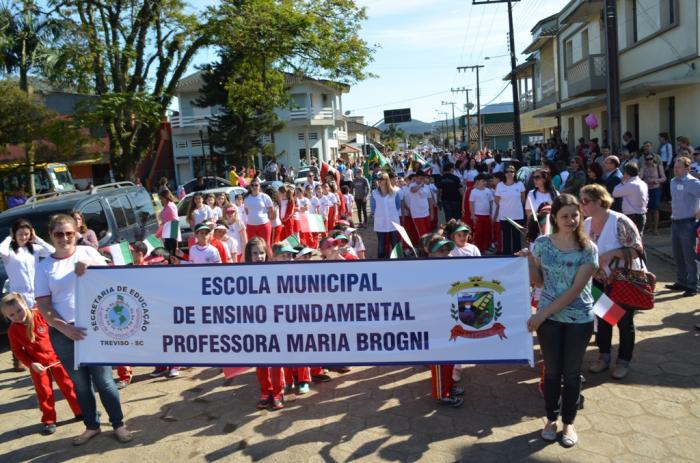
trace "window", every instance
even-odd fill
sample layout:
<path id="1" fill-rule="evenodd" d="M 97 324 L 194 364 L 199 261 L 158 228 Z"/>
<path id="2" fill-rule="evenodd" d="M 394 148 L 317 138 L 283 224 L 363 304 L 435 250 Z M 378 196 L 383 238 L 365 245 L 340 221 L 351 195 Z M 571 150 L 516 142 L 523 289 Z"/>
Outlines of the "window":
<path id="1" fill-rule="evenodd" d="M 571 40 L 567 40 L 565 43 L 564 56 L 564 73 L 565 79 L 568 78 L 568 69 L 573 63 L 573 45 Z"/>
<path id="2" fill-rule="evenodd" d="M 582 58 L 586 59 L 589 55 L 589 33 L 588 29 L 585 29 L 581 34 L 581 40 Z"/>
<path id="3" fill-rule="evenodd" d="M 588 116 L 586 115 L 582 115 L 581 118 L 582 128 L 582 132 L 581 137 L 583 137 L 586 141 L 590 140 L 590 129 L 586 123 L 584 119 Z"/>
<path id="4" fill-rule="evenodd" d="M 662 28 L 676 24 L 677 19 L 678 7 L 678 0 L 661 0 L 660 3 L 660 24 L 661 28 Z"/>
<path id="5" fill-rule="evenodd" d="M 675 115 L 675 96 L 660 99 L 660 132 L 665 132 L 669 133 L 672 141 L 675 140 L 675 130 L 676 126 Z"/>
<path id="6" fill-rule="evenodd" d="M 626 130 L 622 131 L 630 131 L 635 140 L 639 141 L 639 104 L 633 104 L 626 107 Z"/>
<path id="7" fill-rule="evenodd" d="M 638 35 L 637 0 L 628 0 L 625 5 L 625 16 L 629 18 L 626 22 L 625 30 L 626 28 L 627 45 L 628 47 L 634 45 L 638 40 Z"/>
<path id="8" fill-rule="evenodd" d="M 80 210 L 83 214 L 85 218 L 85 223 L 89 229 L 94 231 L 100 241 L 109 233 L 109 227 L 105 212 L 100 201 L 96 200 L 87 204 Z"/>
<path id="9" fill-rule="evenodd" d="M 124 229 L 136 222 L 135 216 L 130 204 L 128 204 L 125 197 L 115 197 L 108 199 L 113 212 L 118 229 Z"/>
<path id="10" fill-rule="evenodd" d="M 140 190 L 135 194 L 129 196 L 129 200 L 132 206 L 133 211 L 132 214 L 135 214 L 137 223 L 145 227 L 149 222 L 155 221 L 155 212 L 153 206 L 152 200 L 148 193 L 144 190 Z"/>

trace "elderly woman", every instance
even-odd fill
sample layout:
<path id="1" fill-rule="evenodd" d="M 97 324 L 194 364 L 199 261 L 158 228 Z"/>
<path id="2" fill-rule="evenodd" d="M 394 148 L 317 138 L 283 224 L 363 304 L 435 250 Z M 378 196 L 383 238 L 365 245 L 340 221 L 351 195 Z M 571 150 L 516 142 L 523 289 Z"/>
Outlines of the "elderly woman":
<path id="1" fill-rule="evenodd" d="M 84 339 L 87 334 L 86 328 L 74 326 L 77 308 L 75 295 L 78 278 L 92 265 L 105 265 L 105 261 L 93 247 L 76 245 L 78 226 L 71 216 L 60 214 L 53 217 L 49 223 L 49 234 L 56 251 L 37 265 L 35 281 L 35 297 L 40 310 L 50 327 L 50 340 L 61 362 L 67 366 L 74 364 L 74 342 Z M 108 366 L 81 366 L 77 369 L 68 368 L 68 372 L 74 384 L 75 392 L 83 414 L 83 419 L 86 429 L 81 435 L 74 438 L 73 445 L 82 445 L 101 432 L 95 397 L 94 386 L 108 415 L 117 439 L 124 443 L 132 440 L 132 435 L 123 422 L 123 417 L 118 390 L 112 378 L 112 368 Z"/>
<path id="2" fill-rule="evenodd" d="M 596 285 L 602 288 L 602 284 L 607 278 L 610 272 L 610 266 L 617 256 L 616 265 L 624 265 L 625 248 L 632 254 L 632 269 L 641 269 L 645 267 L 641 258 L 643 251 L 641 236 L 635 225 L 626 215 L 610 210 L 614 200 L 602 185 L 593 184 L 582 187 L 580 195 L 582 208 L 585 216 L 584 229 L 588 236 L 598 247 L 600 265 L 594 279 Z M 635 339 L 634 310 L 627 310 L 625 316 L 617 323 L 620 340 L 616 365 L 611 374 L 614 379 L 622 379 L 627 375 L 630 361 L 632 360 Z M 612 326 L 603 319 L 597 318 L 598 328 L 596 336 L 596 343 L 599 349 L 599 358 L 590 365 L 589 370 L 593 373 L 599 373 L 608 369 L 611 361 Z"/>

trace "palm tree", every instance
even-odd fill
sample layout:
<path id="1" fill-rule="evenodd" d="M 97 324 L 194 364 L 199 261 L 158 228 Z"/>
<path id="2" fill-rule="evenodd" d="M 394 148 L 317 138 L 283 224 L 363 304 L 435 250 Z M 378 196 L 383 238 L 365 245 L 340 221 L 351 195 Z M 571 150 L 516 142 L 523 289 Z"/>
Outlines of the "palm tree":
<path id="1" fill-rule="evenodd" d="M 61 33 L 60 22 L 46 13 L 42 12 L 33 0 L 23 0 L 19 2 L 13 2 L 0 4 L 0 74 L 10 74 L 19 73 L 19 86 L 23 91 L 28 92 L 28 75 L 34 70 L 47 64 L 55 53 L 51 46 L 59 37 Z"/>

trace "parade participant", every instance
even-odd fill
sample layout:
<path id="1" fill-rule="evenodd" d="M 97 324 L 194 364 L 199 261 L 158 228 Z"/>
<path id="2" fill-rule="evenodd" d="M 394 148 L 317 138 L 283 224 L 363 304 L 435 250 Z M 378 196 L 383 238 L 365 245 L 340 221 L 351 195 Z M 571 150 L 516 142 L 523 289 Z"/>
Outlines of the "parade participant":
<path id="1" fill-rule="evenodd" d="M 474 245 L 469 242 L 472 232 L 470 228 L 460 220 L 452 219 L 444 225 L 443 236 L 449 239 L 455 244 L 455 248 L 449 254 L 450 257 L 460 257 L 465 256 L 476 257 L 481 256 L 481 253 L 477 246 Z"/>
<path id="2" fill-rule="evenodd" d="M 279 214 L 282 225 L 282 229 L 278 235 L 276 241 L 278 242 L 283 240 L 295 233 L 295 222 L 294 217 L 296 213 L 296 202 L 294 189 L 290 187 L 282 186 L 279 188 L 280 204 L 280 210 Z"/>
<path id="3" fill-rule="evenodd" d="M 418 236 L 422 236 L 431 231 L 432 220 L 431 213 L 431 193 L 430 189 L 426 184 L 427 180 L 427 176 L 417 174 L 412 178 L 413 182 L 409 183 L 404 201 L 408 207 L 412 221 Z"/>
<path id="4" fill-rule="evenodd" d="M 454 369 L 454 365 L 442 365 L 436 364 L 430 366 L 431 373 L 432 393 L 433 397 L 442 405 L 458 408 L 463 404 L 463 400 L 460 396 L 464 394 L 464 390 L 454 386 L 454 381 L 453 377 Z M 420 242 L 424 245 L 421 252 L 431 258 L 441 258 L 448 257 L 451 251 L 455 249 L 455 244 L 438 233 L 422 235 Z"/>
<path id="5" fill-rule="evenodd" d="M 238 210 L 238 216 L 243 223 L 247 225 L 248 221 L 247 215 L 244 203 L 244 194 L 237 194 L 234 201 L 235 201 L 234 205 Z"/>
<path id="6" fill-rule="evenodd" d="M 195 229 L 195 234 L 196 244 L 190 247 L 189 254 L 189 263 L 194 264 L 203 264 L 222 263 L 220 252 L 211 243 L 211 229 L 209 225 L 205 223 L 200 223 Z"/>
<path id="7" fill-rule="evenodd" d="M 537 211 L 542 203 L 547 203 L 552 204 L 553 201 L 559 194 L 553 185 L 549 173 L 545 170 L 537 170 L 532 177 L 535 188 L 529 191 L 525 205 L 525 210 L 527 218 L 532 217 L 533 213 Z"/>
<path id="8" fill-rule="evenodd" d="M 342 255 L 341 248 L 342 242 L 337 240 L 332 237 L 328 236 L 321 239 L 319 246 L 320 251 L 323 260 L 346 260 Z"/>
<path id="9" fill-rule="evenodd" d="M 71 213 L 71 214 L 77 225 L 77 245 L 83 245 L 92 247 L 97 249 L 99 245 L 99 241 L 94 231 L 88 228 L 84 217 L 83 213 L 79 211 L 75 211 Z"/>
<path id="10" fill-rule="evenodd" d="M 260 387 L 261 397 L 256 406 L 259 410 L 270 408 L 273 410 L 278 410 L 284 408 L 284 401 L 283 390 L 284 386 L 283 369 L 280 367 L 256 367 L 256 374 Z M 271 252 L 265 240 L 257 236 L 250 239 L 246 245 L 244 255 L 246 263 L 261 263 L 270 260 L 270 256 Z"/>
<path id="11" fill-rule="evenodd" d="M 575 445 L 578 439 L 574 426 L 581 386 L 580 370 L 587 345 L 593 332 L 591 278 L 598 264 L 597 248 L 584 234 L 581 207 L 576 198 L 568 194 L 563 194 L 555 199 L 551 209 L 552 235 L 538 237 L 531 253 L 525 248 L 519 254 L 528 256 L 531 281 L 542 290 L 537 312 L 528 321 L 528 330 L 537 332 L 545 365 L 544 393 L 547 422 L 540 435 L 546 441 L 556 441 L 558 415 L 561 414 L 563 423 L 562 446 L 569 447 Z"/>
<path id="12" fill-rule="evenodd" d="M 260 192 L 261 185 L 259 180 L 253 180 L 250 184 L 250 190 L 244 200 L 245 211 L 247 219 L 247 230 L 248 238 L 259 237 L 266 241 L 268 248 L 272 238 L 272 227 L 271 220 L 275 217 L 274 206 L 271 198 L 267 194 Z"/>
<path id="13" fill-rule="evenodd" d="M 462 177 L 465 188 L 471 188 L 474 184 L 475 178 L 480 173 L 477 167 L 477 163 L 476 159 L 472 157 L 468 160 L 468 164 L 466 169 L 462 173 Z"/>
<path id="14" fill-rule="evenodd" d="M 350 192 L 350 188 L 346 185 L 341 187 L 341 195 L 343 199 L 345 207 L 345 216 L 351 219 L 353 215 L 353 206 L 354 200 L 353 196 Z"/>
<path id="15" fill-rule="evenodd" d="M 437 203 L 442 205 L 446 222 L 452 219 L 458 220 L 460 216 L 461 204 L 462 196 L 460 191 L 462 180 L 454 174 L 452 163 L 446 163 L 439 181 L 438 188 L 438 198 Z"/>
<path id="16" fill-rule="evenodd" d="M 326 199 L 327 207 L 327 224 L 326 229 L 329 230 L 335 227 L 335 221 L 339 218 L 338 213 L 338 198 L 335 192 L 331 191 L 330 184 L 326 182 L 322 184 L 322 188 L 323 194 Z"/>
<path id="17" fill-rule="evenodd" d="M 228 228 L 227 234 L 235 244 L 236 256 L 232 255 L 232 262 L 241 262 L 242 260 L 243 253 L 247 240 L 247 236 L 245 223 L 240 218 L 239 210 L 235 205 L 229 204 L 224 211 L 224 221 Z"/>
<path id="18" fill-rule="evenodd" d="M 481 252 L 485 252 L 489 247 L 493 241 L 491 218 L 494 210 L 494 194 L 492 190 L 486 186 L 490 180 L 486 174 L 480 174 L 475 177 L 474 186 L 469 195 L 468 200 L 470 206 L 471 218 L 474 228 L 474 238 L 475 244 Z"/>
<path id="19" fill-rule="evenodd" d="M 228 234 L 228 226 L 225 220 L 218 220 L 214 226 L 212 242 L 215 241 L 221 243 L 225 252 L 225 259 L 221 259 L 223 263 L 237 262 L 237 256 L 239 252 L 239 248 L 237 246 L 237 242 L 232 239 Z"/>
<path id="20" fill-rule="evenodd" d="M 210 207 L 205 203 L 203 195 L 198 192 L 193 195 L 187 217 L 187 221 L 191 229 L 194 230 L 197 225 L 213 218 L 214 214 Z"/>
<path id="21" fill-rule="evenodd" d="M 221 192 L 216 194 L 215 206 L 219 208 L 223 216 L 223 212 L 225 208 L 230 202 L 229 198 L 227 194 L 223 192 Z"/>
<path id="22" fill-rule="evenodd" d="M 302 214 L 309 214 L 311 209 L 311 200 L 305 196 L 301 187 L 297 187 L 294 189 L 295 205 L 295 211 L 293 217 L 293 233 L 298 233 L 300 242 L 306 246 L 312 246 L 312 240 L 311 233 L 301 231 L 301 222 Z"/>
<path id="23" fill-rule="evenodd" d="M 28 307 L 33 307 L 35 302 L 34 291 L 35 269 L 39 259 L 47 257 L 55 251 L 53 247 L 38 236 L 34 230 L 30 222 L 24 219 L 20 219 L 12 225 L 9 236 L 0 243 L 0 254 L 9 282 L 9 291 L 21 294 Z"/>
<path id="24" fill-rule="evenodd" d="M 177 208 L 175 203 L 176 199 L 168 189 L 161 189 L 158 194 L 159 199 L 161 202 L 162 208 L 159 214 L 159 228 L 155 235 L 159 238 L 162 238 L 163 227 L 170 222 L 179 220 Z M 174 253 L 178 242 L 177 237 L 173 238 L 168 238 L 162 239 L 164 246 L 170 253 Z"/>
<path id="25" fill-rule="evenodd" d="M 74 352 L 74 342 L 84 339 L 87 331 L 85 327 L 75 326 L 76 302 L 75 298 L 77 278 L 84 273 L 90 265 L 105 265 L 105 260 L 97 251 L 90 247 L 76 245 L 77 224 L 71 216 L 59 214 L 52 217 L 49 223 L 49 230 L 55 250 L 53 254 L 40 262 L 37 266 L 35 284 L 36 299 L 42 315 L 50 327 L 51 342 L 58 357 L 64 365 L 75 365 Z M 68 370 L 81 409 L 86 430 L 73 440 L 73 445 L 82 445 L 100 433 L 100 423 L 95 400 L 95 390 L 99 393 L 101 401 L 108 415 L 117 439 L 124 443 L 132 440 L 133 436 L 123 423 L 123 417 L 118 390 L 112 378 L 111 367 L 90 365 Z"/>
<path id="26" fill-rule="evenodd" d="M 346 221 L 340 221 L 345 223 L 336 224 L 336 228 L 340 230 L 349 240 L 348 245 L 351 249 L 351 253 L 359 259 L 366 259 L 366 249 L 362 237 L 358 234 L 356 229 L 352 227 L 350 222 Z"/>
<path id="27" fill-rule="evenodd" d="M 273 216 L 270 220 L 272 229 L 271 234 L 271 238 L 272 242 L 277 242 L 282 240 L 278 238 L 283 233 L 283 228 L 281 218 L 281 195 L 278 190 L 270 188 L 264 192 L 271 198 L 273 205 Z"/>
<path id="28" fill-rule="evenodd" d="M 599 254 L 600 268 L 595 277 L 597 284 L 602 290 L 610 273 L 610 266 L 614 258 L 618 258 L 617 265 L 624 265 L 626 249 L 630 251 L 632 269 L 639 270 L 644 269 L 644 264 L 641 259 L 643 248 L 640 234 L 630 218 L 620 213 L 610 210 L 613 200 L 605 188 L 599 185 L 588 185 L 581 190 L 581 202 L 583 211 L 586 217 L 584 229 L 588 237 L 596 244 Z M 627 310 L 625 314 L 617 323 L 620 339 L 616 366 L 612 373 L 613 378 L 622 379 L 627 375 L 629 364 L 632 359 L 635 340 L 634 310 Z M 612 326 L 602 318 L 597 317 L 596 343 L 600 351 L 599 358 L 590 365 L 589 370 L 593 373 L 599 373 L 608 369 L 611 359 Z"/>
<path id="29" fill-rule="evenodd" d="M 52 381 L 55 381 L 77 419 L 82 419 L 80 406 L 77 401 L 72 382 L 66 370 L 59 360 L 50 342 L 48 326 L 46 322 L 38 311 L 29 309 L 22 295 L 16 292 L 10 292 L 4 296 L 0 302 L 0 311 L 11 323 L 7 331 L 10 347 L 17 359 L 29 369 L 36 393 L 39 406 L 41 412 L 42 434 L 47 435 L 55 433 L 57 421 Z"/>
<path id="30" fill-rule="evenodd" d="M 379 259 L 387 258 L 386 243 L 388 238 L 392 249 L 398 242 L 399 238 L 398 234 L 391 222 L 400 223 L 399 212 L 401 205 L 401 200 L 397 190 L 391 185 L 388 174 L 381 173 L 377 175 L 377 189 L 373 190 L 371 194 L 370 205 L 371 211 L 374 218 L 374 230 L 377 234 L 378 248 L 377 255 Z"/>
<path id="31" fill-rule="evenodd" d="M 505 181 L 498 183 L 495 193 L 496 215 L 500 224 L 502 241 L 502 253 L 506 255 L 511 255 L 521 248 L 521 236 L 519 231 L 505 218 L 509 218 L 520 225 L 524 224 L 523 204 L 525 200 L 526 192 L 524 185 L 515 178 L 515 168 L 512 166 L 508 166 L 505 171 Z"/>
<path id="32" fill-rule="evenodd" d="M 217 205 L 216 196 L 212 193 L 208 193 L 205 198 L 205 202 L 207 206 L 211 209 L 213 215 L 209 218 L 214 221 L 214 222 L 218 220 L 222 217 L 223 213 L 221 208 Z"/>
<path id="33" fill-rule="evenodd" d="M 311 187 L 312 190 L 314 190 L 316 186 L 320 185 L 320 182 L 316 181 L 315 178 L 313 171 L 310 168 L 309 170 L 303 185 L 304 189 Z"/>
<path id="34" fill-rule="evenodd" d="M 305 261 L 312 260 L 312 257 L 316 256 L 316 250 L 312 248 L 308 247 L 303 247 L 297 254 L 295 258 L 295 261 Z"/>
<path id="35" fill-rule="evenodd" d="M 358 227 L 363 228 L 367 226 L 368 219 L 367 216 L 367 200 L 370 193 L 370 186 L 368 181 L 364 176 L 361 169 L 355 169 L 355 175 L 353 181 L 353 188 L 354 198 L 358 216 Z"/>

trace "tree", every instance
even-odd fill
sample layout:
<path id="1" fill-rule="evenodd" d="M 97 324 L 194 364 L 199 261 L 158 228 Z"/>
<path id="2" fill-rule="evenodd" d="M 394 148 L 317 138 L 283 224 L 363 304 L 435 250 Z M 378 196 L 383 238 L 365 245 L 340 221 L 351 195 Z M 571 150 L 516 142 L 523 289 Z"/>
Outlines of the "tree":
<path id="1" fill-rule="evenodd" d="M 19 73 L 19 86 L 23 91 L 28 92 L 28 76 L 31 71 L 48 67 L 55 60 L 56 52 L 51 46 L 61 35 L 61 21 L 41 11 L 33 0 L 23 0 L 20 2 L 0 5 L 0 72 L 6 74 Z"/>
<path id="2" fill-rule="evenodd" d="M 202 90 L 203 96 L 196 104 L 203 106 L 217 106 L 225 108 L 222 114 L 214 118 L 212 139 L 226 150 L 232 150 L 243 156 L 260 147 L 260 135 L 273 132 L 281 126 L 274 112 L 275 108 L 290 106 L 291 102 L 286 79 L 289 75 L 325 79 L 328 85 L 335 85 L 335 81 L 354 82 L 370 77 L 364 70 L 371 60 L 373 51 L 358 35 L 362 22 L 366 19 L 365 10 L 356 6 L 354 0 L 317 0 L 295 1 L 260 0 L 222 0 L 220 5 L 210 10 L 212 42 L 218 46 L 219 62 L 203 67 L 205 84 Z"/>
<path id="3" fill-rule="evenodd" d="M 156 133 L 174 94 L 177 85 L 198 50 L 208 44 L 209 36 L 196 14 L 187 12 L 187 5 L 181 0 L 111 0 L 106 2 L 94 0 L 51 0 L 50 4 L 58 7 L 58 14 L 65 23 L 67 32 L 58 44 L 61 72 L 51 76 L 53 80 L 71 84 L 78 88 L 88 87 L 100 97 L 94 110 L 84 113 L 85 122 L 98 122 L 105 127 L 110 143 L 110 156 L 113 169 L 120 178 L 132 178 L 139 162 L 153 147 Z"/>
<path id="4" fill-rule="evenodd" d="M 398 127 L 394 124 L 390 124 L 382 133 L 382 140 L 385 140 L 385 144 L 390 150 L 395 151 L 398 147 L 398 143 L 403 141 L 406 136 L 406 132 L 402 128 Z"/>

